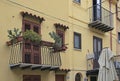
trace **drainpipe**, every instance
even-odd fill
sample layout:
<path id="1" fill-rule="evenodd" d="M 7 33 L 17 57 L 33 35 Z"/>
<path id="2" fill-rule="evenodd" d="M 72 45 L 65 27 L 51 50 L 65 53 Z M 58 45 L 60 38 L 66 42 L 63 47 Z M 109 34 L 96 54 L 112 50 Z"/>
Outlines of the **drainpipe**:
<path id="1" fill-rule="evenodd" d="M 112 31 L 110 31 L 110 48 L 112 51 Z M 111 11 L 111 0 L 109 0 L 109 9 L 111 13 Z M 110 15 L 110 27 L 112 25 L 111 22 L 111 14 Z"/>

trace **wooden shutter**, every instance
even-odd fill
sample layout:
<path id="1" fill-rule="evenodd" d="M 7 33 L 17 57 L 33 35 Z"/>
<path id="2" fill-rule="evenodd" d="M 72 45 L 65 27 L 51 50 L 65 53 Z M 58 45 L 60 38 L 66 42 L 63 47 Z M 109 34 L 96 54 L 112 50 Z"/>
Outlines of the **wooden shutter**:
<path id="1" fill-rule="evenodd" d="M 55 81 L 64 81 L 64 75 L 56 75 L 55 77 Z"/>
<path id="2" fill-rule="evenodd" d="M 57 29 L 57 31 L 56 31 L 59 36 L 61 37 L 62 41 L 62 45 L 66 44 L 65 43 L 65 32 L 63 30 Z"/>
<path id="3" fill-rule="evenodd" d="M 40 60 L 41 56 L 40 58 L 40 46 L 39 45 L 35 45 L 33 42 L 29 41 L 24 41 L 23 48 L 23 62 L 26 63 L 38 64 L 41 63 Z M 40 30 L 39 32 L 40 28 L 39 24 L 34 23 L 26 20 L 24 20 L 23 23 L 23 31 L 25 32 L 27 30 L 32 30 L 37 33 L 40 34 Z"/>
<path id="4" fill-rule="evenodd" d="M 39 75 L 23 75 L 23 81 L 41 81 L 41 76 Z"/>
<path id="5" fill-rule="evenodd" d="M 23 81 L 32 81 L 32 77 L 28 75 L 24 75 L 23 77 Z"/>
<path id="6" fill-rule="evenodd" d="M 31 43 L 24 41 L 23 50 L 23 62 L 26 63 L 31 63 L 31 56 L 32 52 L 31 47 L 32 47 Z"/>
<path id="7" fill-rule="evenodd" d="M 32 81 L 41 81 L 41 77 L 38 75 L 33 75 L 32 77 Z"/>
<path id="8" fill-rule="evenodd" d="M 39 64 L 40 62 L 40 46 L 38 45 L 33 45 L 33 52 L 32 50 L 33 54 L 32 52 L 33 56 L 33 63 L 35 64 Z"/>

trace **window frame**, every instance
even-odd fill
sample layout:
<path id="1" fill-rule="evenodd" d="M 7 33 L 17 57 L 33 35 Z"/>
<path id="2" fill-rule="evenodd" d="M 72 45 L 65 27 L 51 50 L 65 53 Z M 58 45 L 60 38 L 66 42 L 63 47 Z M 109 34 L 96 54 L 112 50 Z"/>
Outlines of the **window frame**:
<path id="1" fill-rule="evenodd" d="M 82 45 L 81 41 L 82 43 L 81 38 L 81 33 L 74 32 L 74 41 L 73 39 L 74 43 L 74 48 L 77 49 L 82 49 Z M 78 36 L 79 36 L 79 47 L 76 47 L 75 44 L 76 44 L 75 39 L 75 35 Z"/>
<path id="2" fill-rule="evenodd" d="M 56 29 L 56 34 L 57 32 L 58 36 L 60 36 L 61 38 L 62 40 L 62 46 L 66 45 L 65 44 L 65 31 L 58 29 Z M 60 35 L 62 35 L 62 38 L 61 36 Z"/>
<path id="3" fill-rule="evenodd" d="M 38 30 L 38 34 L 41 34 L 41 28 L 40 24 L 36 22 L 36 23 L 29 20 L 25 20 L 24 18 L 23 22 L 22 31 L 25 32 L 25 24 L 31 25 L 30 26 L 30 30 L 33 30 L 34 32 L 34 27 L 36 27 L 37 25 L 39 32 Z"/>
<path id="4" fill-rule="evenodd" d="M 120 32 L 118 32 L 118 42 L 120 45 Z"/>
<path id="5" fill-rule="evenodd" d="M 76 73 L 75 77 L 75 81 L 83 81 L 81 80 L 82 78 L 80 73 Z"/>
<path id="6" fill-rule="evenodd" d="M 77 1 L 79 0 L 73 0 L 73 2 L 80 4 L 81 2 L 81 0 Z"/>
<path id="7" fill-rule="evenodd" d="M 26 41 L 22 41 L 24 42 L 23 47 L 23 52 L 22 50 L 23 54 L 22 52 L 23 58 L 22 56 L 22 61 L 26 63 L 39 64 L 41 64 L 41 59 L 39 55 L 40 55 L 39 52 L 40 54 L 40 50 L 38 49 L 39 50 L 34 50 L 34 48 L 36 48 L 36 45 L 33 45 L 35 44 L 30 41 L 24 40 Z M 30 28 L 29 29 L 34 31 L 34 27 L 38 27 L 38 34 L 41 35 L 41 24 L 36 22 L 33 22 L 30 20 L 23 19 L 22 24 L 22 31 L 25 32 L 26 30 L 25 26 L 26 24 L 30 26 Z M 39 58 L 40 59 L 36 61 L 35 56 L 37 55 Z M 30 44 L 30 46 L 28 46 L 29 48 L 30 49 L 26 48 L 27 43 L 28 44 Z M 39 46 L 38 44 L 37 48 L 39 48 Z M 28 57 L 26 56 L 29 55 Z M 37 32 L 36 31 L 36 33 L 37 33 Z M 27 59 L 28 58 L 30 59 Z"/>
<path id="8" fill-rule="evenodd" d="M 23 81 L 28 81 L 29 80 L 29 81 L 34 81 L 34 79 L 37 79 L 37 81 L 41 81 L 41 76 L 40 75 L 23 75 Z M 27 79 L 29 79 L 27 80 Z"/>

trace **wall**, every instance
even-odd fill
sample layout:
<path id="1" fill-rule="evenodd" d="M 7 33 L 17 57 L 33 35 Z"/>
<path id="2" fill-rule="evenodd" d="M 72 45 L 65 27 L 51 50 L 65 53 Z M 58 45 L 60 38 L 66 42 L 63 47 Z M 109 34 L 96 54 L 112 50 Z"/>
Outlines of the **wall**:
<path id="1" fill-rule="evenodd" d="M 34 15 L 41 16 L 39 17 L 44 17 L 45 21 L 41 24 L 41 28 L 42 40 L 51 41 L 53 42 L 52 38 L 50 37 L 48 33 L 54 31 L 55 31 L 54 23 L 61 23 L 66 25 L 66 23 L 63 23 L 65 22 L 58 19 L 57 18 L 64 19 L 66 20 L 68 19 L 67 14 L 68 16 L 68 2 L 63 0 L 57 1 L 56 0 L 48 1 L 41 0 L 31 1 L 27 0 L 27 1 L 20 0 L 14 1 L 16 0 L 1 0 L 0 3 L 1 14 L 0 17 L 1 18 L 0 21 L 1 25 L 0 23 L 1 30 L 0 28 L 0 38 L 1 36 L 0 45 L 0 53 L 1 51 L 0 58 L 0 76 L 0 81 L 23 81 L 22 78 L 22 76 L 26 74 L 29 75 L 41 75 L 41 81 L 55 81 L 55 72 L 53 71 L 45 71 L 35 70 L 27 69 L 23 70 L 21 69 L 17 69 L 11 70 L 9 66 L 10 49 L 6 44 L 7 41 L 9 40 L 7 36 L 8 35 L 7 30 L 15 28 L 19 28 L 21 31 L 22 27 L 22 17 L 20 13 L 22 11 L 29 12 L 27 13 L 32 13 Z M 63 59 L 63 63 L 62 67 L 67 68 L 68 68 L 68 59 L 64 57 L 67 57 L 67 54 L 62 53 L 64 54 L 61 55 Z M 55 18 L 51 17 L 51 16 L 58 17 L 56 18 Z M 45 13 L 40 13 L 43 12 Z"/>
<path id="2" fill-rule="evenodd" d="M 71 0 L 48 0 L 50 1 L 40 0 L 33 1 L 27 0 L 16 0 L 18 1 L 12 0 L 1 0 L 0 3 L 0 7 L 1 11 L 0 16 L 0 25 L 1 29 L 0 30 L 0 38 L 1 36 L 0 45 L 0 53 L 1 51 L 0 58 L 0 78 L 1 76 L 0 81 L 22 81 L 22 75 L 25 74 L 32 74 L 37 75 L 37 74 L 41 75 L 42 79 L 41 81 L 55 81 L 55 72 L 51 71 L 50 72 L 46 71 L 42 71 L 36 70 L 32 71 L 29 69 L 23 70 L 19 69 L 11 70 L 9 66 L 9 64 L 10 50 L 8 46 L 6 46 L 6 41 L 8 41 L 7 32 L 8 29 L 12 29 L 15 27 L 21 29 L 22 27 L 22 17 L 20 13 L 22 11 L 26 11 L 38 16 L 43 17 L 44 17 L 45 21 L 41 24 L 41 28 L 42 40 L 50 41 L 53 42 L 53 41 L 49 35 L 48 32 L 55 31 L 55 27 L 52 25 L 55 23 L 60 23 L 69 26 L 69 29 L 66 31 L 65 36 L 65 43 L 69 45 L 66 46 L 68 47 L 67 51 L 61 53 L 62 60 L 62 64 L 61 68 L 70 69 L 72 70 L 66 75 L 66 81 L 74 81 L 75 79 L 75 74 L 77 73 L 81 73 L 82 75 L 82 81 L 86 78 L 86 73 L 87 69 L 86 64 L 87 63 L 86 59 L 86 55 L 88 52 L 93 53 L 93 36 L 95 36 L 99 37 L 103 39 L 103 47 L 110 47 L 110 34 L 109 32 L 105 33 L 92 29 L 91 30 L 88 26 L 89 20 L 89 15 L 88 8 L 91 7 L 92 3 L 92 0 L 81 0 L 81 4 L 77 4 Z M 81 33 L 82 39 L 82 48 L 81 50 L 75 49 L 73 47 L 73 33 L 76 32 Z M 112 45 L 113 43 L 113 52 L 115 52 L 116 46 L 116 42 L 113 37 Z M 108 9 L 108 2 L 106 2 L 102 5 L 105 7 L 105 5 Z M 112 5 L 112 12 L 114 12 L 114 5 Z M 115 28 L 112 32 L 112 34 L 115 34 L 115 30 L 116 32 Z M 114 25 L 115 27 L 115 22 Z M 7 75 L 7 79 L 6 77 Z"/>
<path id="3" fill-rule="evenodd" d="M 93 53 L 93 36 L 96 36 L 102 38 L 103 44 L 102 48 L 106 47 L 110 47 L 110 32 L 104 33 L 94 29 L 91 29 L 88 27 L 89 21 L 90 23 L 89 18 L 89 7 L 93 6 L 92 5 L 92 0 L 81 0 L 81 3 L 79 4 L 77 4 L 71 0 L 69 0 L 69 21 L 71 22 L 69 28 L 70 26 L 69 33 L 70 31 L 69 35 L 71 36 L 68 41 L 72 43 L 69 46 L 70 51 L 69 49 L 70 56 L 69 54 L 70 61 L 70 65 L 72 70 L 71 71 L 70 76 L 71 74 L 71 79 L 69 80 L 74 80 L 75 74 L 77 73 L 81 73 L 82 75 L 82 81 L 86 78 L 87 63 L 86 58 L 86 54 L 88 54 L 88 49 L 90 53 Z M 70 33 L 72 33 L 75 32 L 81 33 L 82 39 L 82 48 L 81 50 L 75 49 L 73 47 L 73 42 L 74 44 L 73 38 L 73 34 Z M 116 51 L 116 40 L 113 38 L 116 31 L 116 25 L 115 14 L 113 15 L 114 17 L 113 16 L 114 24 L 114 30 L 112 32 L 112 50 L 114 54 Z M 109 10 L 109 6 L 108 1 L 104 1 L 106 2 L 102 3 L 103 4 L 101 5 Z M 113 4 L 111 5 L 112 7 L 111 11 L 114 13 L 115 11 L 115 5 Z"/>

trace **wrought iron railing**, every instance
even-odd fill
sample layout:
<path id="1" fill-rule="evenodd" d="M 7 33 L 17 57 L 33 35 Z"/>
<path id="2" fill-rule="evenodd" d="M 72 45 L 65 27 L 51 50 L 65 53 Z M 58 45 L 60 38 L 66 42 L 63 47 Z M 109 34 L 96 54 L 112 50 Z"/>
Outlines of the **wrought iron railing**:
<path id="1" fill-rule="evenodd" d="M 89 70 L 98 69 L 99 68 L 98 59 L 100 57 L 96 56 L 93 52 L 92 54 L 87 54 L 87 58 L 86 56 L 87 60 L 87 69 Z"/>
<path id="2" fill-rule="evenodd" d="M 40 57 L 40 63 L 37 65 L 44 65 L 57 66 L 61 66 L 61 61 L 60 52 L 54 52 L 52 48 L 50 47 L 45 46 L 41 46 L 39 47 L 40 51 L 39 55 Z M 26 63 L 24 62 L 23 61 L 23 42 L 19 42 L 15 44 L 9 46 L 10 48 L 10 55 L 9 64 L 11 65 L 15 65 L 23 63 Z"/>
<path id="3" fill-rule="evenodd" d="M 98 66 L 99 65 L 95 65 L 95 61 L 96 62 L 99 60 L 95 60 L 94 54 L 88 54 L 87 57 L 87 69 L 90 70 L 97 69 L 93 66 Z M 115 55 L 114 58 L 114 62 L 115 68 L 120 69 L 120 55 Z M 97 68 L 98 68 L 99 67 L 97 67 Z"/>
<path id="4" fill-rule="evenodd" d="M 113 13 L 108 10 L 104 8 L 100 5 L 95 5 L 93 6 L 88 9 L 89 11 L 89 19 L 90 23 L 94 22 L 95 21 L 100 21 L 102 23 L 111 27 L 113 27 Z"/>
<path id="5" fill-rule="evenodd" d="M 120 69 L 120 55 L 115 55 L 114 57 L 114 61 L 115 67 Z"/>

